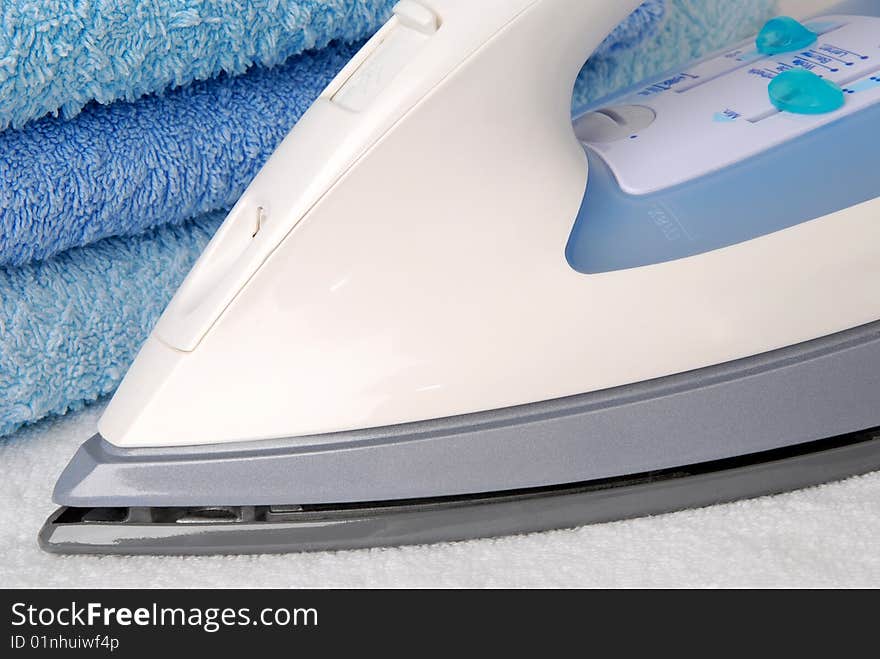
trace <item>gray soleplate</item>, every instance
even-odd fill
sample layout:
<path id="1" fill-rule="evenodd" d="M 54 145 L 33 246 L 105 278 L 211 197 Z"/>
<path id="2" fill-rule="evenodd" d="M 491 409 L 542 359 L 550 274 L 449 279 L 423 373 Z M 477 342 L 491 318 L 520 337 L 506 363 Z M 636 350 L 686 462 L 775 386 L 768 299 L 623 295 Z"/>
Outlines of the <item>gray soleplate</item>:
<path id="1" fill-rule="evenodd" d="M 53 500 L 64 507 L 43 527 L 39 542 L 48 551 L 71 553 L 229 553 L 335 549 L 455 540 L 552 529 L 663 512 L 777 492 L 880 469 L 880 439 L 864 430 L 880 427 L 880 322 L 730 363 L 614 389 L 494 411 L 383 428 L 219 446 L 122 449 L 96 435 L 82 445 L 57 482 Z"/>
<path id="2" fill-rule="evenodd" d="M 61 508 L 46 522 L 38 537 L 42 549 L 56 553 L 177 554 L 261 553 L 349 549 L 462 540 L 555 529 L 661 513 L 781 492 L 880 469 L 880 429 L 832 439 L 679 469 L 572 485 L 490 495 L 341 506 L 285 507 L 235 507 L 205 510 L 172 508 L 94 509 Z M 210 521 L 216 515 L 226 516 L 226 521 Z M 83 521 L 116 518 L 121 521 Z M 163 518 L 177 521 L 149 521 Z"/>
<path id="3" fill-rule="evenodd" d="M 381 428 L 221 445 L 125 449 L 113 445 L 97 434 L 83 444 L 59 478 L 52 498 L 59 505 L 75 507 L 142 507 L 306 505 L 442 498 L 528 489 L 622 477 L 726 459 L 838 436 L 880 426 L 880 322 L 823 338 L 725 364 L 607 390 L 509 408 Z"/>

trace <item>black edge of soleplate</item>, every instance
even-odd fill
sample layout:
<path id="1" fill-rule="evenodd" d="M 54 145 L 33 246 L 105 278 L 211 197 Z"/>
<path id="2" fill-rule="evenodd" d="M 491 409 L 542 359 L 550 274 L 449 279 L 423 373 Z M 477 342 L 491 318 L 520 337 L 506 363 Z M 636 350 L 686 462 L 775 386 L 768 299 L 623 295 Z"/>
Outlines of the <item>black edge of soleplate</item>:
<path id="1" fill-rule="evenodd" d="M 136 554 L 169 555 L 271 553 L 356 549 L 455 541 L 551 530 L 658 514 L 794 490 L 880 469 L 880 429 L 874 429 L 796 446 L 685 467 L 592 482 L 498 493 L 422 500 L 294 507 L 267 521 L 251 516 L 243 521 L 207 522 L 191 524 L 135 521 L 138 517 L 121 508 L 120 521 L 81 521 L 87 509 L 60 508 L 46 521 L 39 534 L 39 545 L 48 552 L 62 554 Z"/>

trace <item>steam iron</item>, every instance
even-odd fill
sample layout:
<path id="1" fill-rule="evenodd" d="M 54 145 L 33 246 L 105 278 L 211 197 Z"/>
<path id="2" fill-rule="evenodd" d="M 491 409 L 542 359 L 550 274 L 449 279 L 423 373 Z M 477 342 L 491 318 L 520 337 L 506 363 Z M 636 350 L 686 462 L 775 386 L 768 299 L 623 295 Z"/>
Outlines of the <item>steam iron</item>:
<path id="1" fill-rule="evenodd" d="M 62 506 L 45 524 L 38 540 L 48 552 L 181 554 L 320 550 L 453 540 L 559 528 L 705 505 L 802 487 L 880 468 L 880 12 L 874 2 L 799 24 L 775 24 L 750 41 L 587 108 L 572 121 L 570 105 L 575 76 L 593 49 L 638 5 L 638 0 L 403 0 L 391 19 L 344 69 L 281 145 L 232 211 L 166 310 L 97 426 L 100 432 L 81 446 L 57 482 L 53 500 Z"/>

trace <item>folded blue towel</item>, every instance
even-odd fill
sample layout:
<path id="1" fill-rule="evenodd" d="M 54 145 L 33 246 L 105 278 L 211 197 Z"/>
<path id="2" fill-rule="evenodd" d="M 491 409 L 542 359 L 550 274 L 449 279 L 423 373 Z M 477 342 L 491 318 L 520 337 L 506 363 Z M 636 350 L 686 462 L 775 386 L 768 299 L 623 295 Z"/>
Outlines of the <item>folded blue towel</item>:
<path id="1" fill-rule="evenodd" d="M 253 65 L 272 66 L 306 50 L 324 47 L 333 39 L 352 41 L 368 36 L 388 17 L 395 0 L 157 0 L 116 0 L 112 3 L 75 0 L 6 0 L 0 10 L 0 130 L 21 125 L 50 113 L 71 118 L 89 102 L 109 103 L 121 99 L 134 100 L 144 95 L 214 77 L 221 73 L 241 74 Z M 607 43 L 608 48 L 622 48 L 638 43 L 663 15 L 663 0 L 648 0 L 644 9 Z"/>
<path id="2" fill-rule="evenodd" d="M 137 234 L 154 225 L 180 222 L 208 211 L 231 206 L 284 136 L 356 50 L 358 45 L 335 44 L 323 50 L 295 57 L 277 69 L 257 68 L 245 75 L 195 83 L 162 96 L 149 96 L 135 103 L 120 102 L 107 106 L 91 106 L 71 122 L 48 118 L 33 123 L 20 130 L 0 133 L 0 264 L 22 264 L 110 236 Z"/>
<path id="3" fill-rule="evenodd" d="M 222 217 L 222 212 L 206 214 L 188 223 L 162 226 L 137 237 L 107 239 L 83 248 L 72 249 L 48 261 L 21 266 L 0 268 L 0 435 L 50 414 L 60 414 L 114 390 L 155 320 Z M 576 96 L 579 103 L 658 72 L 670 63 L 688 60 L 756 30 L 772 11 L 773 0 L 744 0 L 734 3 L 712 0 L 669 0 L 673 10 L 659 36 L 631 54 L 615 53 L 594 58 L 578 85 Z M 241 162 L 255 168 L 268 144 L 255 137 L 251 151 L 241 155 Z M 123 177 L 138 166 L 134 164 L 102 173 L 104 185 L 115 185 L 112 176 Z M 160 173 L 149 172 L 155 189 L 173 184 Z M 156 141 L 155 150 L 180 148 L 174 140 Z M 131 209 L 146 207 L 154 197 L 146 195 Z M 44 187 L 60 175 L 53 171 L 42 179 Z M 239 124 L 224 139 L 248 127 Z M 58 143 L 47 141 L 48 149 L 58 148 Z M 203 184 L 203 192 L 216 183 Z M 203 181 L 197 175 L 186 181 Z M 332 56 L 316 54 L 312 58 Z"/>
<path id="4" fill-rule="evenodd" d="M 8 434 L 24 423 L 53 414 L 62 414 L 115 389 L 160 313 L 225 215 L 221 211 L 179 226 L 170 226 L 132 238 L 110 238 L 84 248 L 70 250 L 52 259 L 18 268 L 0 268 L 0 435 Z"/>
<path id="5" fill-rule="evenodd" d="M 71 118 L 93 99 L 103 104 L 122 99 L 134 100 L 143 95 L 213 77 L 222 72 L 241 74 L 254 64 L 269 66 L 281 63 L 291 55 L 327 45 L 332 39 L 355 40 L 369 35 L 386 19 L 395 0 L 134 0 L 115 0 L 111 2 L 85 2 L 81 0 L 5 0 L 0 11 L 0 129 L 21 126 L 30 120 L 55 112 Z"/>
<path id="6" fill-rule="evenodd" d="M 119 102 L 108 106 L 92 105 L 72 121 L 45 118 L 17 131 L 0 132 L 0 264 L 22 264 L 113 235 L 132 235 L 162 223 L 178 223 L 205 212 L 231 206 L 297 120 L 360 46 L 337 42 L 323 50 L 294 57 L 274 70 L 258 67 L 239 77 L 223 75 L 214 80 L 196 83 L 161 96 L 151 96 L 134 103 Z M 666 13 L 663 0 L 652 0 L 644 4 L 602 44 L 600 55 L 612 59 L 651 34 Z"/>

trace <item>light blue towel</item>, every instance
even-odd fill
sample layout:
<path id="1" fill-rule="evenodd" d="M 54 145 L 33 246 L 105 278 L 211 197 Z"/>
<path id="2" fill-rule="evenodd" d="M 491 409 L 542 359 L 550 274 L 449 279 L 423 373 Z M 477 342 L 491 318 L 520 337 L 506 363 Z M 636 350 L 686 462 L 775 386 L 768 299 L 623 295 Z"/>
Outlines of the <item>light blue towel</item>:
<path id="1" fill-rule="evenodd" d="M 71 250 L 45 262 L 0 269 L 0 434 L 8 433 L 20 425 L 53 414 L 60 414 L 114 390 L 153 323 L 223 215 L 214 212 L 180 225 L 163 226 L 133 238 L 111 238 L 89 246 Z M 660 35 L 625 58 L 621 53 L 594 58 L 578 86 L 576 99 L 593 98 L 665 68 L 670 62 L 682 62 L 755 31 L 772 10 L 772 0 L 742 0 L 736 3 L 711 0 L 671 0 L 670 15 Z"/>
<path id="2" fill-rule="evenodd" d="M 179 223 L 202 213 L 231 206 L 284 136 L 339 69 L 356 53 L 357 45 L 334 44 L 324 50 L 298 56 L 275 70 L 257 68 L 245 75 L 195 83 L 162 96 L 149 96 L 135 103 L 120 102 L 107 106 L 91 106 L 70 122 L 47 117 L 18 130 L 0 133 L 0 264 L 23 264 L 110 236 L 136 234 L 162 223 Z"/>
<path id="3" fill-rule="evenodd" d="M 0 129 L 19 126 L 53 112 L 70 119 L 89 102 L 109 103 L 121 99 L 131 100 L 169 88 L 215 77 L 220 73 L 241 74 L 253 65 L 273 66 L 300 52 L 325 46 L 333 39 L 352 41 L 368 36 L 386 20 L 396 0 L 173 0 L 115 0 L 111 2 L 88 2 L 81 0 L 5 0 L 0 7 Z M 663 15 L 664 0 L 647 0 L 644 7 L 614 35 L 601 49 L 625 48 L 639 42 Z"/>
<path id="4" fill-rule="evenodd" d="M 0 9 L 0 128 L 18 127 L 35 118 L 58 112 L 70 119 L 92 100 L 105 104 L 121 99 L 134 100 L 146 94 L 214 77 L 222 72 L 241 74 L 254 64 L 268 66 L 279 64 L 292 55 L 327 45 L 332 39 L 355 40 L 371 34 L 387 16 L 395 0 L 175 0 L 115 0 L 108 2 L 73 0 L 4 0 Z"/>
<path id="5" fill-rule="evenodd" d="M 225 215 L 221 211 L 179 226 L 168 226 L 131 238 L 110 238 L 87 247 L 70 250 L 50 260 L 16 268 L 0 268 L 0 437 L 13 431 L 22 424 L 53 414 L 62 414 L 115 389 L 162 310 Z"/>
<path id="6" fill-rule="evenodd" d="M 0 133 L 0 264 L 22 264 L 113 235 L 132 235 L 162 223 L 178 223 L 202 213 L 232 205 L 280 141 L 360 45 L 337 42 L 323 50 L 294 57 L 275 69 L 257 67 L 237 78 L 226 75 L 132 103 L 120 102 L 108 106 L 92 105 L 70 122 L 49 117 L 18 130 Z M 643 5 L 602 44 L 599 56 L 613 59 L 646 37 L 659 26 L 666 9 L 662 0 L 651 0 Z"/>

